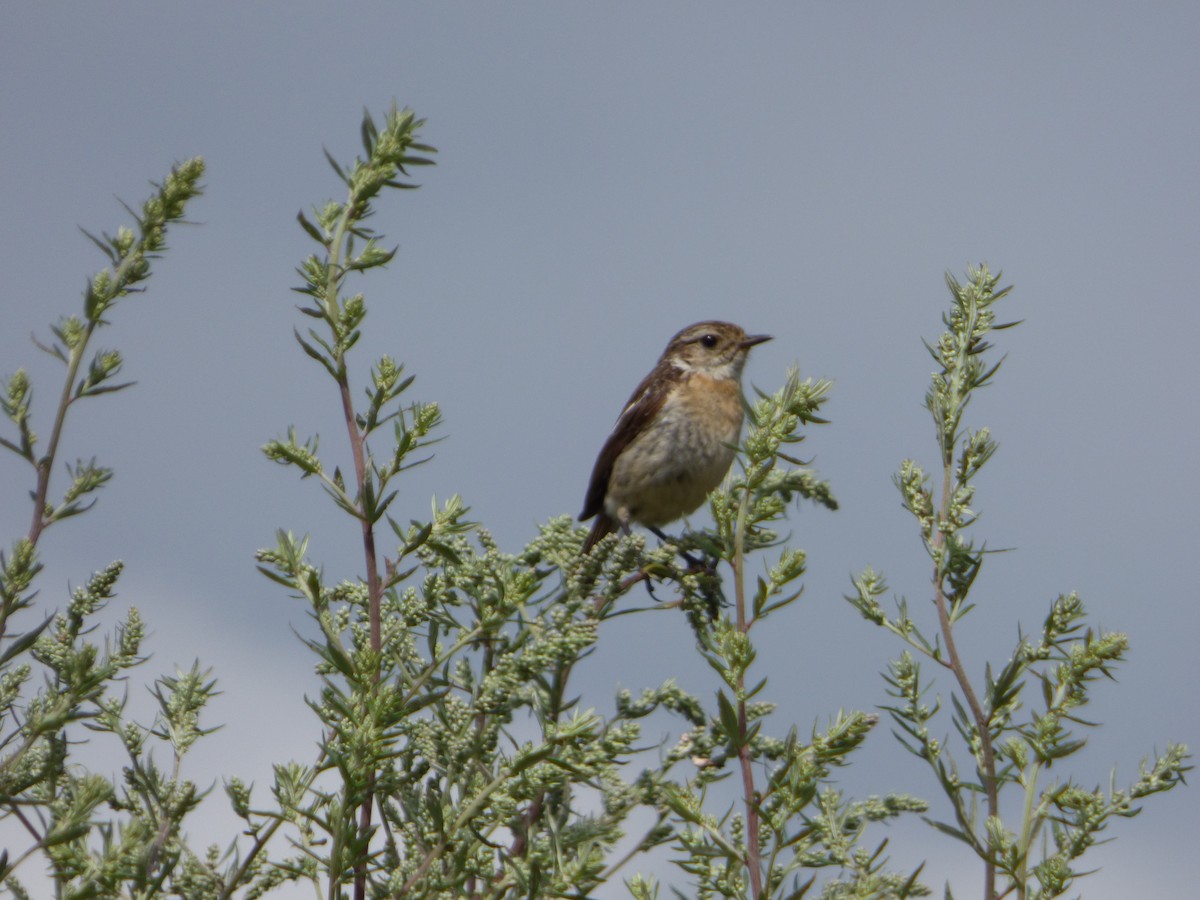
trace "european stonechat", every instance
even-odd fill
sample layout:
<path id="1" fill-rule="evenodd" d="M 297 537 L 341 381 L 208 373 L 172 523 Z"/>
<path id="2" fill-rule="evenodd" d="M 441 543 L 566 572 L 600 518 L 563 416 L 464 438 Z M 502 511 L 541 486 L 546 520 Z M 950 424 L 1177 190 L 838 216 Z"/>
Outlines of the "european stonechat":
<path id="1" fill-rule="evenodd" d="M 631 522 L 642 524 L 661 536 L 659 528 L 696 510 L 723 478 L 733 461 L 744 415 L 740 379 L 750 348 L 771 339 L 770 335 L 747 335 L 742 328 L 729 322 L 704 321 L 685 328 L 673 337 L 654 368 L 634 391 L 596 459 L 580 520 L 597 517 L 582 549 L 585 554 L 603 537 L 619 528 L 627 533 Z"/>

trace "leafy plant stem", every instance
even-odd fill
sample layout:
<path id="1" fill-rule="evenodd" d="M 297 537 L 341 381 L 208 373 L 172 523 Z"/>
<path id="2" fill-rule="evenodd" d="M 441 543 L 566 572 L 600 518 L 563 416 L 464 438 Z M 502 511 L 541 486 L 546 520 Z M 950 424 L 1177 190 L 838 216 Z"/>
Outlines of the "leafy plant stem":
<path id="1" fill-rule="evenodd" d="M 748 720 L 746 707 L 744 674 L 739 674 L 736 681 L 739 740 L 738 755 L 746 812 L 747 846 L 745 863 L 748 868 L 753 899 L 758 900 L 763 893 L 762 870 L 759 837 L 759 815 L 750 744 L 748 737 Z M 736 614 L 738 631 L 746 635 L 753 623 L 746 615 L 746 605 L 744 567 L 744 551 L 747 509 L 751 499 L 746 491 L 739 506 L 734 535 L 734 549 L 733 560 Z"/>
<path id="2" fill-rule="evenodd" d="M 945 583 L 949 575 L 952 550 L 947 539 L 948 530 L 952 528 L 952 508 L 955 486 L 954 453 L 957 442 L 957 426 L 970 387 L 961 381 L 968 368 L 971 343 L 964 339 L 953 373 L 957 403 L 953 424 L 939 429 L 942 453 L 943 481 L 939 516 L 932 538 L 932 548 L 935 561 L 934 587 L 939 628 L 946 647 L 947 658 L 940 661 L 952 670 L 969 708 L 978 734 L 982 770 L 981 775 L 987 800 L 988 818 L 993 821 L 999 820 L 999 805 L 994 750 L 989 720 L 972 685 L 956 646 Z M 985 867 L 985 899 L 992 900 L 995 896 L 995 863 L 989 852 Z M 978 307 L 972 302 L 969 306 L 969 321 L 963 330 L 965 335 L 974 335 L 978 329 Z"/>
<path id="3" fill-rule="evenodd" d="M 1029 770 L 1025 777 L 1025 796 L 1023 809 L 1022 830 L 1019 846 L 1019 864 L 1014 876 L 1018 900 L 1025 900 L 1027 891 L 1029 850 L 1035 835 L 1038 820 L 1035 816 L 1035 804 L 1038 794 L 1038 781 L 1042 766 L 1040 762 L 1034 762 L 1029 766 Z"/>
<path id="4" fill-rule="evenodd" d="M 375 668 L 371 675 L 372 691 L 377 690 L 380 680 L 382 636 L 381 622 L 382 582 L 378 568 L 373 519 L 366 507 L 368 495 L 365 436 L 358 424 L 353 402 L 342 341 L 337 340 L 336 375 L 346 429 L 353 460 L 357 490 L 357 516 L 360 523 L 369 602 L 370 645 Z M 325 301 L 326 314 L 331 323 L 337 321 L 340 285 L 344 277 L 343 255 L 346 251 L 346 236 L 350 218 L 360 203 L 353 187 L 329 245 L 330 261 Z M 376 775 L 373 770 L 368 776 L 359 814 L 359 833 L 365 847 L 372 825 Z M 354 900 L 366 900 L 367 860 L 363 858 L 355 863 Z"/>
<path id="5" fill-rule="evenodd" d="M 97 320 L 89 319 L 81 341 L 71 349 L 62 391 L 55 418 L 45 453 L 36 464 L 37 480 L 33 498 L 34 510 L 28 538 L 31 545 L 36 546 L 41 534 L 48 522 L 46 515 L 46 503 L 51 475 L 68 409 L 72 402 L 72 389 L 88 344 L 97 324 Z"/>

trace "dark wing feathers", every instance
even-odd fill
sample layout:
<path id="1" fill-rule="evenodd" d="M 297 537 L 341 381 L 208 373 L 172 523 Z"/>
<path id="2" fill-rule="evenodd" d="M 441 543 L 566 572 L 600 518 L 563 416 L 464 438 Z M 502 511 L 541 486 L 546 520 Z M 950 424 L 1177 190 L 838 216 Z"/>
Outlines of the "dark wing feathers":
<path id="1" fill-rule="evenodd" d="M 604 500 L 613 466 L 618 456 L 659 413 L 667 397 L 683 375 L 680 369 L 661 359 L 659 363 L 635 390 L 600 452 L 593 469 L 580 521 L 604 512 Z"/>

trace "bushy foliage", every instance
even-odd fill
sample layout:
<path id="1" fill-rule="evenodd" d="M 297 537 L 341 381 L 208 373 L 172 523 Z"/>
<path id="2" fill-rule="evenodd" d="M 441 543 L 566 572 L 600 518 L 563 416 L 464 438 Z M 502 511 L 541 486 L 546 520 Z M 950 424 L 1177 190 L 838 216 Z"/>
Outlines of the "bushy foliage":
<path id="1" fill-rule="evenodd" d="M 298 268 L 306 327 L 295 338 L 336 386 L 352 470 L 329 465 L 317 440 L 290 426 L 263 448 L 267 458 L 318 484 L 361 541 L 361 577 L 329 576 L 303 536 L 284 530 L 258 556 L 260 571 L 303 605 L 315 624 L 309 646 L 322 687 L 309 701 L 320 748 L 311 762 L 279 764 L 266 795 L 230 777 L 224 791 L 243 827 L 224 848 L 190 849 L 181 835 L 185 817 L 204 799 L 181 768 L 187 751 L 208 731 L 200 717 L 216 683 L 199 665 L 153 682 L 160 713 L 148 727 L 128 720 L 119 681 L 142 662 L 143 623 L 137 612 L 99 642 L 95 618 L 113 594 L 122 564 L 111 563 L 74 592 L 65 612 L 38 611 L 39 539 L 45 528 L 86 510 L 112 474 L 93 460 L 68 467 L 70 486 L 52 501 L 49 484 L 68 410 L 77 402 L 119 389 L 120 354 L 88 349 L 121 298 L 140 287 L 204 174 L 199 159 L 178 166 L 135 215 L 137 226 L 93 239 L 110 261 L 85 290 L 83 314 L 60 320 L 46 349 L 64 364 L 67 374 L 44 450 L 32 426 L 32 386 L 23 369 L 8 377 L 1 400 L 13 432 L 0 445 L 33 469 L 32 527 L 0 557 L 0 818 L 18 824 L 27 841 L 0 854 L 0 884 L 16 898 L 44 866 L 60 897 L 258 897 L 298 882 L 327 897 L 583 897 L 622 878 L 631 897 L 869 898 L 923 896 L 919 867 L 893 869 L 876 826 L 928 811 L 926 802 L 902 793 L 859 799 L 843 796 L 833 779 L 878 724 L 872 712 L 831 710 L 826 726 L 804 730 L 778 722 L 753 640 L 769 618 L 796 616 L 806 555 L 780 538 L 796 500 L 836 509 L 831 487 L 790 452 L 818 417 L 832 384 L 789 372 L 779 390 L 756 397 L 734 472 L 709 499 L 714 525 L 651 548 L 639 535 L 610 535 L 585 556 L 582 530 L 566 517 L 548 521 L 519 553 L 505 553 L 457 496 L 433 504 L 426 518 L 402 520 L 395 508 L 398 479 L 429 456 L 443 426 L 437 404 L 410 399 L 414 378 L 389 356 L 364 366 L 355 354 L 370 308 L 352 282 L 394 258 L 365 223 L 388 188 L 411 188 L 410 170 L 433 162 L 414 113 L 393 107 L 383 121 L 363 120 L 363 155 L 347 165 L 328 157 L 345 195 L 298 217 L 315 250 Z M 896 614 L 884 612 L 885 581 L 870 569 L 855 579 L 851 604 L 909 645 L 885 675 L 902 745 L 930 765 L 953 810 L 953 821 L 932 823 L 970 845 L 982 860 L 988 896 L 1058 897 L 1078 875 L 1074 865 L 1112 817 L 1133 815 L 1144 797 L 1182 782 L 1187 750 L 1173 745 L 1128 788 L 1089 791 L 1062 774 L 1047 782 L 1046 770 L 1081 746 L 1073 731 L 1094 679 L 1123 659 L 1126 636 L 1085 631 L 1079 598 L 1059 597 L 1038 636 L 1021 639 L 1011 660 L 974 686 L 953 639 L 985 555 L 970 537 L 974 478 L 996 449 L 987 429 L 965 430 L 966 403 L 997 371 L 986 359 L 996 303 L 1007 293 L 984 267 L 955 283 L 944 335 L 929 348 L 940 368 L 928 394 L 944 470 L 940 494 L 917 464 L 905 461 L 896 480 L 934 567 L 934 632 L 900 603 Z M 684 613 L 718 686 L 710 699 L 691 695 L 672 682 L 619 693 L 609 715 L 571 679 L 624 598 L 643 585 Z M 936 740 L 921 657 L 949 671 L 954 681 L 951 716 L 962 750 Z M 88 735 L 112 735 L 128 760 L 117 780 L 87 770 Z M 666 846 L 679 872 L 664 884 L 636 871 L 644 852 Z M 675 721 L 673 739 L 648 752 L 641 727 L 651 714 Z M 1003 791 L 1025 792 L 1022 819 L 1005 824 L 997 805 Z M 1030 685 L 1041 687 L 1041 704 L 1022 715 Z M 961 774 L 954 753 L 970 755 L 973 773 Z M 170 767 L 155 765 L 155 746 L 169 750 Z"/>

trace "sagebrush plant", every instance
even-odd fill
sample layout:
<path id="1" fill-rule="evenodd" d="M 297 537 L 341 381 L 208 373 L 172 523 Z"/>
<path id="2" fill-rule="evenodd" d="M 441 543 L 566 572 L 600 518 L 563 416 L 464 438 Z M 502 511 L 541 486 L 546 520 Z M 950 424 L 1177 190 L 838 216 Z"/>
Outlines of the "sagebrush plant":
<path id="1" fill-rule="evenodd" d="M 818 416 L 832 385 L 789 372 L 781 387 L 754 400 L 735 470 L 709 500 L 714 525 L 650 547 L 640 535 L 611 535 L 582 555 L 585 532 L 566 516 L 550 520 L 520 552 L 505 552 L 455 495 L 418 514 L 399 490 L 405 470 L 427 461 L 443 423 L 437 404 L 409 399 L 414 379 L 390 356 L 365 364 L 355 355 L 370 307 L 354 281 L 396 256 L 365 223 L 388 188 L 411 188 L 410 171 L 433 161 L 414 113 L 393 107 L 381 122 L 363 117 L 363 156 L 343 165 L 326 153 L 345 194 L 298 218 L 315 251 L 301 263 L 299 346 L 329 377 L 345 431 L 341 454 L 292 426 L 263 448 L 268 458 L 320 486 L 360 539 L 361 562 L 350 575 L 328 573 L 309 539 L 284 528 L 257 557 L 261 572 L 301 602 L 312 621 L 305 643 L 314 655 L 321 690 L 309 699 L 320 747 L 312 760 L 279 762 L 265 792 L 230 776 L 223 786 L 242 827 L 222 845 L 191 851 L 181 828 L 203 794 L 181 774 L 184 755 L 212 726 L 199 718 L 216 682 L 199 666 L 153 682 L 160 715 L 148 729 L 127 721 L 114 682 L 142 660 L 143 623 L 135 610 L 101 647 L 94 641 L 95 616 L 112 596 L 121 564 L 106 566 L 73 594 L 65 612 L 34 617 L 38 538 L 45 527 L 85 510 L 110 473 L 93 461 L 70 466 L 71 485 L 51 503 L 48 482 L 68 407 L 83 398 L 118 389 L 119 354 L 101 351 L 84 367 L 89 341 L 119 298 L 137 288 L 204 172 L 198 159 L 177 167 L 137 215 L 137 228 L 95 239 L 113 264 L 89 283 L 82 316 L 61 321 L 49 349 L 68 373 L 46 451 L 36 452 L 28 377 L 20 370 L 5 382 L 4 411 L 16 429 L 0 445 L 34 467 L 34 522 L 0 560 L 0 824 L 16 823 L 26 842 L 0 854 L 0 885 L 14 897 L 28 896 L 20 878 L 49 873 L 57 897 L 257 897 L 299 889 L 319 897 L 503 898 L 586 897 L 623 891 L 636 898 L 895 898 L 925 895 L 918 865 L 895 871 L 870 826 L 926 811 L 925 802 L 900 793 L 857 800 L 842 796 L 832 779 L 877 725 L 874 714 L 832 709 L 825 724 L 807 729 L 776 723 L 753 638 L 768 617 L 795 617 L 807 557 L 781 538 L 788 511 L 797 499 L 836 509 L 830 487 L 789 452 Z M 616 695 L 608 714 L 582 698 L 578 670 L 617 614 L 684 616 L 713 675 L 712 693 L 693 695 L 674 682 Z M 965 440 L 962 487 L 936 520 L 920 474 L 907 465 L 901 481 L 912 509 L 931 521 L 925 542 L 944 576 L 937 602 L 945 607 L 943 637 L 927 642 L 906 615 L 890 620 L 879 608 L 883 579 L 865 574 L 854 602 L 940 663 L 944 655 L 981 557 L 959 532 L 969 521 L 969 480 L 991 451 L 987 436 Z M 993 679 L 1006 717 L 1016 714 L 1014 684 L 1050 660 L 1066 667 L 1046 675 L 1047 715 L 1011 733 L 1049 760 L 1072 746 L 1058 736 L 1093 676 L 1123 648 L 1104 636 L 1072 644 L 1076 605 L 1063 600 L 1040 642 L 1028 642 L 1022 670 Z M 1131 791 L 1094 800 L 1071 786 L 1049 792 L 1042 821 L 1081 847 L 1098 831 L 1096 816 L 1127 814 L 1138 797 L 1181 781 L 1183 750 L 1173 748 Z M 957 305 L 948 321 L 973 337 L 965 349 L 946 344 L 947 368 L 930 401 L 953 449 L 966 396 L 992 374 L 976 367 L 990 318 L 961 324 Z M 959 778 L 927 732 L 918 670 L 908 657 L 891 670 L 899 701 L 891 710 L 951 786 Z M 1010 782 L 1035 783 L 1045 765 L 1010 742 L 972 738 L 972 713 L 963 711 L 959 723 L 998 791 Z M 1029 848 L 1040 824 L 1016 841 L 990 820 L 978 830 L 960 790 L 955 831 L 1021 872 L 1013 847 Z M 83 727 L 118 737 L 129 761 L 116 781 L 88 771 Z M 652 848 L 670 855 L 676 875 L 662 880 L 637 871 Z M 641 731 L 648 716 L 672 723 L 667 739 L 649 746 Z M 170 770 L 159 770 L 150 752 L 155 745 L 170 750 Z M 651 588 L 657 602 L 636 608 L 630 593 Z"/>
<path id="2" fill-rule="evenodd" d="M 952 307 L 943 318 L 946 330 L 928 349 L 938 367 L 924 403 L 934 419 L 941 470 L 940 486 L 912 459 L 904 461 L 895 480 L 905 507 L 917 521 L 924 548 L 933 564 L 933 631 L 911 615 L 907 602 L 900 598 L 895 615 L 888 614 L 878 600 L 889 591 L 883 576 L 869 569 L 854 579 L 855 592 L 846 597 L 867 619 L 895 634 L 911 648 L 891 662 L 885 677 L 893 703 L 885 707 L 898 727 L 898 742 L 931 767 L 953 813 L 953 822 L 931 821 L 932 826 L 968 845 L 983 862 L 984 897 L 1050 898 L 1064 895 L 1084 872 L 1076 868 L 1078 859 L 1097 842 L 1111 818 L 1137 815 L 1143 798 L 1182 784 L 1189 757 L 1185 746 L 1173 743 L 1150 763 L 1142 762 L 1140 776 L 1132 785 L 1117 787 L 1115 774 L 1108 788 L 1082 786 L 1061 763 L 1085 745 L 1077 730 L 1094 724 L 1079 717 L 1095 681 L 1124 659 L 1129 643 L 1127 634 L 1086 628 L 1084 604 L 1074 592 L 1057 596 L 1037 634 L 1020 632 L 1012 656 L 1003 666 L 984 665 L 982 682 L 974 681 L 955 641 L 956 628 L 974 606 L 969 596 L 988 553 L 969 533 L 977 518 L 975 479 L 997 449 L 988 428 L 966 429 L 965 414 L 973 393 L 990 384 L 1002 361 L 989 361 L 990 335 L 1017 323 L 998 324 L 994 306 L 1012 291 L 984 265 L 969 269 L 965 285 L 947 275 Z M 923 677 L 921 657 L 949 671 L 954 680 L 950 716 L 957 742 L 938 737 L 940 701 L 928 699 L 932 684 Z M 1000 795 L 1015 794 L 1020 815 L 1008 822 L 1001 817 Z M 957 763 L 964 753 L 973 763 L 965 772 Z"/>
<path id="3" fill-rule="evenodd" d="M 504 554 L 456 496 L 434 507 L 428 518 L 403 522 L 394 515 L 397 475 L 423 460 L 441 418 L 436 405 L 403 399 L 413 380 L 389 357 L 370 366 L 362 404 L 356 406 L 350 355 L 368 311 L 362 294 L 349 292 L 347 278 L 385 264 L 393 255 L 363 223 L 382 187 L 404 187 L 408 167 L 429 162 L 433 149 L 416 141 L 421 122 L 410 112 L 393 109 L 384 123 L 363 122 L 364 157 L 347 167 L 331 161 L 349 196 L 299 220 L 320 250 L 302 264 L 304 314 L 319 324 L 296 337 L 336 384 L 354 468 L 345 475 L 319 455 L 317 438 L 299 438 L 294 428 L 265 447 L 268 457 L 319 481 L 336 506 L 356 521 L 362 541 L 364 576 L 331 583 L 310 557 L 306 540 L 284 532 L 259 557 L 264 572 L 307 604 L 322 636 L 311 642 L 325 686 L 312 702 L 325 735 L 318 761 L 281 769 L 274 790 L 279 809 L 253 812 L 246 796 L 238 801 L 250 829 L 262 836 L 286 823 L 293 852 L 253 863 L 259 889 L 287 879 L 307 880 L 332 897 L 345 886 L 356 896 L 454 897 L 587 896 L 646 848 L 673 842 L 699 896 L 798 896 L 798 869 L 837 866 L 844 884 L 904 885 L 910 878 L 887 875 L 874 853 L 857 852 L 856 841 L 868 822 L 919 804 L 901 797 L 853 804 L 819 787 L 868 732 L 875 719 L 860 713 L 843 716 L 806 744 L 795 731 L 775 740 L 760 732 L 769 707 L 745 681 L 754 656 L 749 629 L 796 598 L 788 587 L 804 573 L 804 554 L 787 549 L 747 598 L 745 555 L 770 548 L 789 501 L 800 495 L 833 505 L 827 487 L 804 468 L 780 468 L 781 448 L 797 441 L 800 424 L 812 421 L 830 386 L 789 376 L 783 390 L 758 400 L 746 444 L 745 472 L 712 497 L 716 531 L 688 535 L 680 548 L 647 549 L 640 537 L 610 538 L 588 555 L 581 554 L 582 534 L 566 517 L 549 522 L 521 553 Z M 577 666 L 601 637 L 603 621 L 634 585 L 651 580 L 677 592 L 707 659 L 725 682 L 710 709 L 672 683 L 618 699 L 613 716 L 583 706 L 569 685 Z M 659 708 L 681 715 L 685 728 L 676 747 L 656 754 L 641 753 L 639 720 Z M 745 791 L 745 812 L 729 817 L 706 793 L 736 767 Z M 731 566 L 737 620 L 720 611 L 719 559 Z M 630 814 L 639 808 L 650 811 L 650 827 L 627 837 Z M 709 553 L 708 566 L 677 564 L 676 549 Z M 653 894 L 652 881 L 638 877 L 629 882 L 636 897 Z"/>
<path id="4" fill-rule="evenodd" d="M 92 350 L 93 339 L 125 297 L 142 290 L 154 260 L 165 250 L 168 227 L 182 221 L 189 202 L 200 194 L 204 165 L 199 158 L 177 165 L 133 215 L 133 226 L 91 238 L 110 263 L 87 281 L 81 314 L 66 316 L 50 328 L 54 339 L 37 345 L 63 364 L 65 372 L 44 444 L 34 429 L 33 385 L 24 368 L 6 377 L 0 404 L 16 435 L 0 438 L 0 447 L 29 467 L 33 485 L 31 526 L 0 557 L 0 820 L 9 836 L 0 855 L 0 885 L 16 897 L 27 895 L 21 879 L 51 879 L 57 896 L 152 896 L 166 891 L 188 852 L 181 835 L 185 817 L 199 804 L 203 793 L 180 774 L 184 755 L 205 731 L 199 716 L 216 685 L 200 667 L 156 679 L 152 688 L 160 710 L 151 726 L 139 725 L 125 717 L 126 674 L 144 661 L 141 649 L 145 626 L 135 607 L 110 634 L 98 636 L 102 612 L 113 596 L 123 565 L 116 561 L 103 566 L 72 592 L 64 611 L 43 608 L 34 583 L 42 567 L 38 547 L 45 530 L 90 508 L 113 473 L 93 459 L 65 465 L 69 484 L 56 494 L 51 489 L 69 411 L 78 404 L 129 386 L 117 381 L 123 363 L 118 350 Z M 80 758 L 88 733 L 113 736 L 127 758 L 119 780 L 89 771 Z M 154 749 L 165 749 L 171 762 L 165 771 L 155 762 Z"/>

